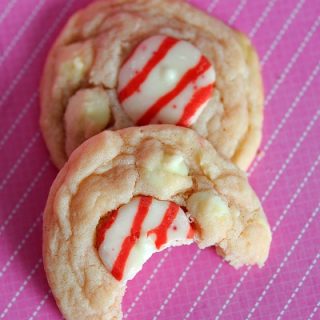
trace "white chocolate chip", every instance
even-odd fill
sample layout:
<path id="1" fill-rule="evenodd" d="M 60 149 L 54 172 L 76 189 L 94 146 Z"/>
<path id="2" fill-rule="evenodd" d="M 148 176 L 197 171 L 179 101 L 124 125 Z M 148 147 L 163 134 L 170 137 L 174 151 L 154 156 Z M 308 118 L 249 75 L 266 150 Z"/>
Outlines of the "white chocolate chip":
<path id="1" fill-rule="evenodd" d="M 155 140 L 146 140 L 139 147 L 136 163 L 139 171 L 140 178 L 137 184 L 137 192 L 143 194 L 148 194 L 156 196 L 161 199 L 169 199 L 173 196 L 192 187 L 192 178 L 188 175 L 189 171 L 188 166 L 181 154 L 175 150 L 169 150 L 164 148 Z"/>
<path id="2" fill-rule="evenodd" d="M 76 57 L 73 61 L 73 64 L 75 68 L 76 69 L 81 72 L 81 70 L 82 72 L 84 68 L 84 64 L 80 57 Z"/>
<path id="3" fill-rule="evenodd" d="M 187 208 L 188 210 L 194 218 L 197 224 L 201 226 L 201 230 L 200 235 L 201 239 L 206 239 L 206 243 L 202 242 L 201 246 L 205 247 L 208 246 L 213 245 L 222 240 L 230 229 L 232 225 L 232 216 L 229 208 L 227 203 L 221 197 L 216 194 L 212 190 L 202 191 L 193 194 L 187 201 Z"/>
<path id="4" fill-rule="evenodd" d="M 143 166 L 150 171 L 165 171 L 177 175 L 184 176 L 188 176 L 188 168 L 186 164 L 182 155 L 175 153 L 164 152 L 161 150 L 157 150 L 158 152 L 154 154 L 145 161 Z"/>
<path id="5" fill-rule="evenodd" d="M 202 192 L 197 195 L 197 199 L 200 203 L 200 207 L 202 210 L 206 210 L 207 208 L 205 207 L 209 207 L 210 209 L 216 217 L 222 217 L 222 218 L 228 214 L 229 214 L 229 209 L 226 203 L 222 199 L 222 198 L 216 195 L 212 195 L 212 193 L 210 192 Z"/>
<path id="6" fill-rule="evenodd" d="M 188 174 L 188 167 L 187 167 L 183 158 L 181 155 L 173 154 L 165 154 L 163 158 L 162 162 L 164 169 L 165 170 L 169 172 L 183 176 L 187 176 Z"/>
<path id="7" fill-rule="evenodd" d="M 63 103 L 67 102 L 69 98 L 82 84 L 86 82 L 87 75 L 92 65 L 94 57 L 91 41 L 87 41 L 83 43 L 76 43 L 64 46 L 58 48 L 55 54 L 54 72 L 53 79 L 54 86 L 52 90 L 58 94 L 63 98 Z"/>
<path id="8" fill-rule="evenodd" d="M 64 76 L 66 81 L 68 81 L 72 84 L 79 84 L 82 80 L 86 72 L 85 64 L 84 63 L 80 57 L 77 57 L 71 60 L 67 60 L 62 63 L 60 67 L 62 72 L 61 72 Z"/>
<path id="9" fill-rule="evenodd" d="M 78 91 L 75 95 L 70 98 L 65 115 L 66 146 L 66 151 L 68 155 L 78 146 L 84 141 L 94 135 L 106 128 L 110 120 L 111 114 L 108 95 L 102 88 L 95 88 L 93 89 L 83 89 Z"/>
<path id="10" fill-rule="evenodd" d="M 148 165 L 147 161 L 147 166 L 140 169 L 140 173 L 144 183 L 141 187 L 143 192 L 145 187 L 146 190 L 150 188 L 153 192 L 161 197 L 166 198 L 170 197 L 184 190 L 191 188 L 192 184 L 192 180 L 190 176 L 188 176 L 188 169 L 186 165 L 182 156 L 169 154 L 164 154 L 157 162 L 153 162 Z"/>
<path id="11" fill-rule="evenodd" d="M 142 168 L 140 173 L 143 183 L 138 182 L 137 188 L 141 193 L 148 192 L 149 194 L 156 195 L 160 198 L 163 199 L 169 198 L 192 187 L 192 181 L 191 177 L 174 174 L 164 170 L 160 170 L 150 171 Z"/>

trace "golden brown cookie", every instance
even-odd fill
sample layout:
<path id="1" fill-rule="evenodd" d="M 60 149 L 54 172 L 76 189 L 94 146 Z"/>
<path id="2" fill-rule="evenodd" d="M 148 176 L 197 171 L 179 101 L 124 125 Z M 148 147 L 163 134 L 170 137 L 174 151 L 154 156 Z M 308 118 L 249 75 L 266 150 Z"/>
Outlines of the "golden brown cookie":
<path id="1" fill-rule="evenodd" d="M 216 77 L 210 100 L 195 122 L 190 126 L 211 142 L 218 152 L 238 165 L 241 169 L 246 169 L 254 157 L 261 140 L 263 104 L 263 91 L 258 59 L 255 51 L 247 37 L 182 1 L 172 0 L 107 0 L 95 2 L 72 16 L 55 42 L 48 56 L 41 83 L 41 123 L 42 131 L 53 161 L 58 167 L 62 167 L 73 149 L 91 136 L 107 128 L 112 130 L 131 126 L 135 124 L 120 105 L 117 91 L 119 72 L 128 57 L 141 42 L 154 35 L 163 35 L 177 39 L 182 39 L 198 48 L 213 66 Z"/>
<path id="2" fill-rule="evenodd" d="M 160 231 L 168 230 L 174 218 L 167 222 L 163 218 L 157 227 L 145 227 L 144 236 L 139 228 L 148 213 L 145 208 L 153 201 L 158 205 L 169 206 L 175 213 L 180 215 L 181 223 L 175 222 L 170 232 L 184 227 L 185 240 L 193 239 L 201 249 L 214 245 L 221 256 L 232 265 L 236 267 L 255 264 L 262 266 L 267 258 L 271 240 L 271 232 L 260 202 L 248 183 L 246 175 L 234 165 L 220 156 L 209 142 L 190 129 L 167 125 L 149 126 L 102 132 L 84 143 L 74 151 L 52 185 L 44 214 L 43 257 L 47 277 L 54 296 L 61 311 L 66 319 L 121 319 L 121 301 L 125 291 L 126 284 L 119 272 L 119 262 L 114 262 L 108 255 L 114 248 L 119 249 L 119 241 L 109 235 L 107 242 L 118 241 L 117 247 L 99 247 L 106 238 L 104 234 L 117 219 L 120 211 L 139 204 L 143 216 L 134 220 L 131 229 L 120 223 L 114 234 L 119 235 L 124 232 L 123 239 L 127 239 L 127 245 L 122 244 L 122 249 L 143 237 L 151 237 L 159 250 L 167 240 L 160 239 Z M 153 211 L 165 216 L 166 209 Z M 183 220 L 184 215 L 191 220 Z M 174 241 L 180 241 L 178 237 Z M 118 269 L 114 266 L 118 263 Z"/>

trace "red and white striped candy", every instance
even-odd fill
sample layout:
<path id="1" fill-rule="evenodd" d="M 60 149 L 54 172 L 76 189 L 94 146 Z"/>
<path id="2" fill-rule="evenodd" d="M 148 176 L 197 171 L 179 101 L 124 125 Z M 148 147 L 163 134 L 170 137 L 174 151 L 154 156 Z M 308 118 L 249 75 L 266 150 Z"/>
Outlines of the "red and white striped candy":
<path id="1" fill-rule="evenodd" d="M 184 126 L 191 126 L 197 119 L 212 96 L 213 88 L 215 80 L 215 72 L 212 66 L 206 57 L 202 55 L 198 49 L 189 42 L 161 35 L 157 35 L 149 38 L 140 43 L 126 61 L 122 67 L 119 74 L 118 93 L 118 98 L 124 110 L 131 119 L 138 125 L 144 125 L 152 123 L 157 123 L 174 124 Z"/>
<path id="2" fill-rule="evenodd" d="M 143 196 L 135 198 L 127 204 L 108 214 L 106 218 L 98 227 L 96 245 L 98 249 L 100 257 L 106 267 L 117 280 L 124 281 L 132 279 L 138 271 L 140 271 L 143 265 L 151 256 L 155 252 L 162 250 L 171 245 L 175 245 L 189 244 L 193 242 L 194 231 L 190 224 L 189 219 L 181 208 L 175 203 L 168 201 L 160 201 L 148 196 Z"/>

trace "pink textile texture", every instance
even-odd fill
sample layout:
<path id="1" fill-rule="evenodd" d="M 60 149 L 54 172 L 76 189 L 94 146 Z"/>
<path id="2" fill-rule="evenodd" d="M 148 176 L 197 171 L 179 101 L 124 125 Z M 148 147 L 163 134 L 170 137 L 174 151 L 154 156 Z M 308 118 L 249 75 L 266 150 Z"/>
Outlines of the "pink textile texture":
<path id="1" fill-rule="evenodd" d="M 250 181 L 261 198 L 273 230 L 273 241 L 270 257 L 263 269 L 255 267 L 235 270 L 222 261 L 211 249 L 199 251 L 195 245 L 165 251 L 152 257 L 140 274 L 129 284 L 123 306 L 125 318 L 134 319 L 320 319 L 320 218 L 320 101 L 319 96 L 320 72 L 320 0 L 193 0 L 193 4 L 229 23 L 250 36 L 258 50 L 262 62 L 266 96 L 265 111 L 264 136 L 260 154 L 249 170 Z M 62 319 L 48 287 L 41 260 L 41 236 L 42 214 L 49 188 L 57 172 L 50 161 L 38 127 L 39 108 L 38 93 L 39 80 L 47 52 L 58 32 L 72 13 L 90 2 L 86 0 L 0 0 L 0 146 L 1 158 L 0 181 L 0 244 L 0 319 Z"/>

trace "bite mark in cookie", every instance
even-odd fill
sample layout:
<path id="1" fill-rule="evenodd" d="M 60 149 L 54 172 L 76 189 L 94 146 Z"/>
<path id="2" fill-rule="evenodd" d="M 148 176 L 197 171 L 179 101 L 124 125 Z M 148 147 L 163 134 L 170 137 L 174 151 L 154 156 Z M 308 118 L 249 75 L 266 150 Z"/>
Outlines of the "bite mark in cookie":
<path id="1" fill-rule="evenodd" d="M 194 231 L 187 216 L 181 208 L 173 202 L 169 201 L 160 201 L 148 196 L 140 196 L 133 199 L 128 203 L 106 215 L 102 222 L 97 229 L 97 247 L 101 258 L 108 271 L 119 281 L 126 281 L 132 279 L 150 257 L 154 253 L 162 250 L 170 246 L 184 245 L 192 243 L 193 239 Z"/>
<path id="2" fill-rule="evenodd" d="M 270 228 L 260 203 L 250 186 L 244 173 L 217 153 L 211 144 L 190 129 L 171 125 L 154 125 L 113 131 L 105 131 L 91 138 L 74 151 L 54 182 L 50 192 L 44 215 L 43 250 L 43 261 L 50 286 L 65 319 L 121 319 L 121 302 L 126 286 L 125 280 L 131 278 L 139 269 L 150 253 L 160 250 L 172 243 L 170 239 L 188 243 L 193 239 L 200 248 L 215 246 L 218 253 L 228 262 L 235 267 L 257 264 L 262 267 L 269 253 L 271 238 Z M 124 220 L 115 231 L 120 237 L 109 238 L 111 228 L 121 222 L 117 212 L 125 210 Z M 172 223 L 165 218 L 168 207 L 175 220 L 182 219 L 181 224 Z M 126 243 L 125 250 L 126 259 L 117 259 L 122 243 Z M 140 199 L 144 199 L 144 209 L 150 205 L 150 210 L 143 209 L 141 214 L 137 215 Z M 178 238 L 171 238 L 170 234 L 174 234 L 181 228 L 182 232 Z M 149 218 L 153 221 L 150 225 L 142 226 Z M 126 264 L 133 266 L 130 272 L 126 269 Z M 112 246 L 113 241 L 117 241 L 118 245 Z M 131 258 L 140 263 L 130 262 Z M 112 249 L 116 250 L 113 256 Z"/>

